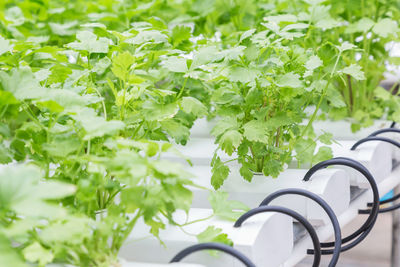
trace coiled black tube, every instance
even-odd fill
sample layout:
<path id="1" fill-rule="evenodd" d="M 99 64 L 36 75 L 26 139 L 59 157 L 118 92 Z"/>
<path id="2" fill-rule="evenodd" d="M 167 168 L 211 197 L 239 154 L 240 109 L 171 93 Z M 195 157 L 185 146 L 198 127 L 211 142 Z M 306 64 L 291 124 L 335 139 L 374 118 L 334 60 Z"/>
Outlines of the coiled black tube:
<path id="1" fill-rule="evenodd" d="M 311 199 L 320 205 L 325 211 L 328 215 L 332 223 L 334 230 L 335 242 L 333 254 L 332 258 L 328 266 L 330 267 L 334 267 L 337 263 L 340 255 L 342 242 L 341 241 L 341 233 L 340 226 L 338 222 L 337 218 L 334 212 L 328 204 L 320 197 L 314 193 L 303 189 L 292 188 L 290 189 L 285 189 L 279 190 L 273 193 L 268 196 L 261 202 L 260 206 L 264 206 L 269 204 L 272 201 L 280 196 L 292 194 L 293 195 L 300 195 Z M 317 252 L 314 250 L 308 250 L 307 253 L 310 254 L 314 254 Z M 322 249 L 321 252 L 322 254 Z"/>
<path id="2" fill-rule="evenodd" d="M 276 212 L 285 214 L 290 216 L 295 219 L 301 224 L 302 224 L 309 234 L 311 238 L 315 252 L 314 258 L 312 267 L 318 267 L 320 263 L 321 257 L 321 249 L 319 243 L 319 239 L 315 230 L 312 226 L 303 216 L 298 213 L 294 211 L 284 207 L 274 206 L 260 206 L 249 211 L 240 216 L 239 219 L 235 222 L 234 227 L 240 227 L 246 220 L 254 215 L 265 212 Z"/>
<path id="3" fill-rule="evenodd" d="M 372 189 L 373 195 L 373 204 L 371 212 L 367 219 L 361 227 L 353 233 L 346 237 L 342 239 L 342 243 L 346 243 L 352 241 L 351 243 L 341 247 L 341 252 L 346 251 L 350 249 L 361 242 L 369 234 L 370 228 L 372 229 L 377 217 L 379 209 L 379 192 L 375 180 L 370 172 L 360 163 L 350 158 L 338 157 L 318 163 L 309 170 L 304 177 L 303 181 L 308 181 L 313 174 L 317 171 L 326 167 L 336 165 L 341 165 L 350 167 L 356 170 L 362 174 L 368 181 Z M 325 247 L 326 248 L 335 246 L 335 242 L 328 242 L 326 243 L 321 243 L 321 247 Z M 334 250 L 322 250 L 321 252 L 323 255 L 330 254 L 334 253 Z"/>
<path id="4" fill-rule="evenodd" d="M 224 252 L 231 255 L 241 261 L 245 266 L 250 267 L 256 267 L 255 264 L 250 261 L 245 255 L 231 247 L 230 246 L 219 243 L 200 243 L 202 244 L 197 244 L 184 249 L 174 256 L 170 263 L 179 262 L 184 258 L 189 255 L 195 252 L 203 250 L 216 250 Z"/>

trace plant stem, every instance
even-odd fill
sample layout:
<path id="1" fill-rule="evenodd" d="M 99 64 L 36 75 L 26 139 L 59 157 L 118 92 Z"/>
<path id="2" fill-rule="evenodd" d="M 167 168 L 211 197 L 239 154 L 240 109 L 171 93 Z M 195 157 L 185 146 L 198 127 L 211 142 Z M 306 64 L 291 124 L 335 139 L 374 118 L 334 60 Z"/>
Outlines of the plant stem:
<path id="1" fill-rule="evenodd" d="M 188 79 L 188 77 L 186 77 L 182 86 L 178 95 L 177 94 L 177 99 L 178 99 L 182 96 Z"/>

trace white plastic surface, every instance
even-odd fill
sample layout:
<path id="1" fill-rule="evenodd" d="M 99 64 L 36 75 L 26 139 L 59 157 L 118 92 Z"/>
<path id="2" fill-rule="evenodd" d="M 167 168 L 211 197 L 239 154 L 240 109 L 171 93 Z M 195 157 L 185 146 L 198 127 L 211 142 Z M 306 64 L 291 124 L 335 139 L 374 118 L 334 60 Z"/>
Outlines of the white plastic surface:
<path id="1" fill-rule="evenodd" d="M 202 232 L 209 226 L 214 226 L 222 229 L 234 243 L 234 248 L 239 250 L 252 260 L 256 266 L 275 267 L 280 266 L 291 254 L 293 246 L 293 226 L 291 217 L 282 214 L 274 213 L 262 213 L 249 218 L 240 228 L 233 228 L 233 222 L 220 220 L 215 218 L 191 224 L 184 226 L 185 234 L 179 227 L 170 225 L 164 230 L 160 230 L 160 238 L 166 244 L 166 248 L 155 238 L 150 236 L 149 231 L 149 227 L 141 221 L 138 222 L 130 236 L 120 251 L 120 257 L 129 260 L 157 263 L 162 263 L 169 262 L 178 252 L 187 247 L 199 243 L 195 235 Z M 217 258 L 204 251 L 194 253 L 185 259 L 186 263 L 199 263 L 209 267 L 214 266 L 243 266 L 243 264 L 229 255 L 220 253 Z M 212 211 L 208 209 L 191 209 L 189 213 L 189 221 L 205 218 L 211 215 Z M 178 222 L 182 223 L 186 222 L 186 215 L 182 213 L 177 213 L 174 217 Z"/>
<path id="2" fill-rule="evenodd" d="M 302 180 L 307 171 L 302 169 L 289 169 L 281 173 L 278 178 L 274 178 L 257 175 L 254 176 L 251 183 L 244 180 L 240 175 L 238 171 L 238 167 L 231 167 L 231 173 L 221 189 L 229 193 L 229 199 L 240 201 L 252 208 L 257 207 L 265 197 L 271 193 L 281 189 L 292 188 L 299 188 L 308 190 L 322 197 L 332 208 L 338 216 L 348 208 L 350 199 L 350 188 L 349 179 L 345 171 L 340 169 L 324 169 L 315 173 L 308 182 L 303 182 Z M 302 196 L 289 195 L 282 196 L 273 201 L 271 204 L 276 205 L 285 206 L 298 212 L 307 218 L 312 224 L 317 225 L 325 224 L 329 222 L 329 218 L 318 204 L 311 200 Z M 206 166 L 199 166 L 191 169 L 191 172 L 197 176 L 196 183 L 211 189 L 210 181 L 211 177 L 211 168 Z M 193 188 L 194 197 L 192 206 L 198 208 L 206 208 L 210 207 L 208 200 L 209 191 Z"/>

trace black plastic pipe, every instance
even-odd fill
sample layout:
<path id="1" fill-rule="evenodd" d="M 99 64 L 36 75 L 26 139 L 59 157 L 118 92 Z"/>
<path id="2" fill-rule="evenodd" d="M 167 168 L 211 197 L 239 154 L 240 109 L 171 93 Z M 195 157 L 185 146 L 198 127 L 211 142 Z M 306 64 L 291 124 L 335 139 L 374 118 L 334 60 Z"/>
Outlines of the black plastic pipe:
<path id="1" fill-rule="evenodd" d="M 396 146 L 396 147 L 400 148 L 400 143 L 396 141 L 386 137 L 374 136 L 371 136 L 361 139 L 354 144 L 351 148 L 351 150 L 355 150 L 358 146 L 364 143 L 374 141 L 381 141 L 389 143 Z"/>
<path id="2" fill-rule="evenodd" d="M 382 129 L 375 131 L 368 136 L 375 136 L 379 135 L 383 133 L 400 133 L 400 129 L 396 128 L 386 128 Z"/>
<path id="3" fill-rule="evenodd" d="M 350 158 L 339 157 L 335 158 L 321 162 L 315 165 L 308 171 L 304 177 L 303 181 L 308 181 L 314 173 L 321 169 L 325 168 L 329 166 L 339 165 L 351 167 L 361 173 L 368 181 L 372 189 L 373 195 L 373 204 L 371 212 L 366 220 L 360 228 L 353 233 L 346 237 L 342 239 L 342 243 L 346 243 L 352 241 L 351 243 L 341 247 L 341 252 L 346 251 L 358 244 L 365 238 L 374 225 L 379 209 L 379 192 L 375 180 L 370 172 L 360 163 L 355 160 Z M 321 247 L 325 247 L 326 248 L 335 246 L 335 242 L 328 242 L 326 243 L 321 243 Z M 334 250 L 322 250 L 321 253 L 325 255 L 334 253 Z M 367 234 L 364 232 L 367 231 Z"/>
<path id="4" fill-rule="evenodd" d="M 369 136 L 366 138 L 362 139 L 357 142 L 352 146 L 351 150 L 355 150 L 358 146 L 364 143 L 372 141 L 381 141 L 389 143 L 396 146 L 396 147 L 400 148 L 400 143 L 396 141 L 386 137 L 383 137 L 375 136 L 384 133 L 392 132 L 396 133 L 400 133 L 400 129 L 392 128 L 387 128 L 385 129 L 378 130 L 374 132 Z M 400 194 L 398 194 L 391 198 L 384 201 L 380 201 L 379 203 L 382 204 L 389 203 L 394 201 L 400 198 Z M 393 206 L 389 208 L 383 208 L 379 210 L 379 213 L 383 213 L 397 209 L 400 206 L 396 205 Z M 360 210 L 359 213 L 362 214 L 368 214 L 372 211 L 370 209 L 366 209 L 364 210 Z M 368 207 L 372 206 L 372 203 L 367 203 Z"/>
<path id="5" fill-rule="evenodd" d="M 191 254 L 198 251 L 205 250 L 216 250 L 224 252 L 231 255 L 236 258 L 244 264 L 245 266 L 250 267 L 256 267 L 254 263 L 243 254 L 237 250 L 227 245 L 219 243 L 200 243 L 202 244 L 197 244 L 184 249 L 174 256 L 170 263 L 180 262 L 182 259 Z"/>
<path id="6" fill-rule="evenodd" d="M 320 265 L 321 255 L 321 251 L 319 239 L 315 230 L 312 226 L 303 216 L 296 212 L 287 208 L 278 206 L 260 206 L 249 211 L 240 216 L 238 220 L 235 222 L 234 227 L 239 227 L 249 218 L 257 214 L 267 212 L 276 212 L 285 214 L 297 220 L 301 224 L 302 224 L 309 234 L 311 238 L 315 252 L 312 267 L 317 267 Z"/>
<path id="7" fill-rule="evenodd" d="M 260 206 L 265 206 L 275 199 L 281 196 L 286 195 L 300 195 L 305 197 L 311 199 L 321 206 L 328 215 L 332 223 L 334 229 L 335 243 L 332 258 L 328 266 L 332 267 L 336 266 L 340 255 L 342 242 L 341 239 L 341 231 L 339 223 L 335 214 L 331 207 L 319 196 L 312 192 L 303 189 L 295 188 L 285 189 L 279 190 L 273 193 L 268 196 L 261 202 Z M 307 250 L 308 254 L 312 254 L 319 253 L 314 250 Z"/>

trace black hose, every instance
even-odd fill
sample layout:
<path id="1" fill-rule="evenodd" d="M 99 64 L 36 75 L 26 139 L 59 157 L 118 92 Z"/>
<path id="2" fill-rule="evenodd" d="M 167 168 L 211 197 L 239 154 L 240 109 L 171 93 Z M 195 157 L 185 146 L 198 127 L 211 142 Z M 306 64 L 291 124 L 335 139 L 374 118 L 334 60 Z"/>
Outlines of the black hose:
<path id="1" fill-rule="evenodd" d="M 321 249 L 319 243 L 319 239 L 315 230 L 312 226 L 303 216 L 298 213 L 294 211 L 284 207 L 274 206 L 260 206 L 249 211 L 240 216 L 238 220 L 235 222 L 234 227 L 240 227 L 246 220 L 254 215 L 265 212 L 276 212 L 285 214 L 290 216 L 295 219 L 304 226 L 307 231 L 311 237 L 311 238 L 315 252 L 314 258 L 312 267 L 317 267 L 320 265 L 321 255 Z"/>
<path id="2" fill-rule="evenodd" d="M 236 258 L 244 264 L 245 266 L 250 267 L 256 267 L 255 264 L 250 261 L 245 255 L 231 247 L 227 245 L 219 243 L 200 243 L 202 244 L 198 244 L 188 247 L 176 254 L 170 262 L 171 263 L 179 262 L 184 258 L 189 255 L 195 252 L 203 250 L 216 250 L 224 252 L 231 255 Z"/>
<path id="3" fill-rule="evenodd" d="M 351 148 L 351 150 L 355 150 L 358 146 L 364 143 L 374 141 L 381 141 L 389 143 L 394 145 L 399 148 L 400 148 L 400 143 L 396 141 L 386 137 L 372 136 L 371 136 L 361 139 L 354 144 Z"/>
<path id="4" fill-rule="evenodd" d="M 342 246 L 341 251 L 345 251 L 353 247 L 361 242 L 368 235 L 363 233 L 366 231 L 369 233 L 368 229 L 373 227 L 377 217 L 379 209 L 379 192 L 375 181 L 371 173 L 360 163 L 350 158 L 338 157 L 318 163 L 309 170 L 304 177 L 303 181 L 308 181 L 313 174 L 319 170 L 325 168 L 329 166 L 337 165 L 341 165 L 350 167 L 356 170 L 362 174 L 368 181 L 372 189 L 373 195 L 373 204 L 371 212 L 367 219 L 361 227 L 353 233 L 346 237 L 342 239 L 342 243 L 346 243 L 352 241 L 349 245 Z M 335 242 L 328 242 L 326 243 L 321 243 L 321 247 L 325 247 L 326 248 L 335 246 Z M 331 254 L 335 251 L 331 250 L 322 250 L 323 255 L 327 254 Z"/>
<path id="5" fill-rule="evenodd" d="M 337 263 L 340 255 L 342 242 L 341 241 L 341 232 L 339 223 L 335 214 L 331 207 L 319 196 L 309 191 L 302 189 L 294 188 L 292 189 L 285 189 L 279 190 L 273 193 L 268 196 L 261 202 L 260 206 L 265 206 L 275 199 L 281 196 L 290 194 L 295 195 L 300 195 L 311 199 L 320 205 L 325 211 L 328 215 L 332 223 L 334 230 L 335 242 L 335 246 L 333 254 L 331 261 L 328 266 L 330 267 L 334 267 Z M 308 250 L 309 254 L 314 254 L 316 250 Z"/>
<path id="6" fill-rule="evenodd" d="M 392 128 L 386 128 L 388 129 L 384 129 L 378 130 L 372 133 L 369 137 L 362 139 L 357 142 L 352 146 L 351 150 L 355 150 L 358 146 L 364 143 L 372 141 L 381 141 L 389 143 L 394 145 L 399 148 L 400 148 L 400 143 L 396 141 L 386 137 L 383 137 L 375 136 L 383 133 L 392 132 L 400 133 L 400 129 Z M 400 198 L 400 195 L 397 195 L 384 201 L 380 201 L 379 204 L 383 204 L 392 202 Z M 386 212 L 395 210 L 397 208 L 392 208 L 394 207 L 398 207 L 399 206 L 395 205 L 393 207 L 387 208 L 380 209 L 379 213 L 384 213 Z M 372 211 L 369 209 L 364 209 L 366 210 L 361 210 L 360 209 L 359 214 L 368 214 Z M 367 204 L 369 207 L 373 204 L 369 203 Z"/>

